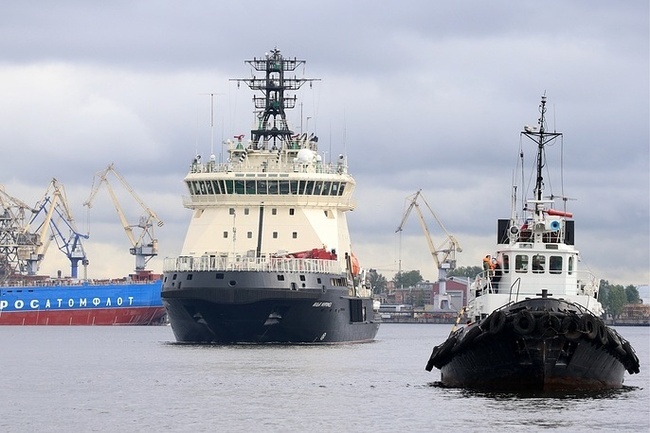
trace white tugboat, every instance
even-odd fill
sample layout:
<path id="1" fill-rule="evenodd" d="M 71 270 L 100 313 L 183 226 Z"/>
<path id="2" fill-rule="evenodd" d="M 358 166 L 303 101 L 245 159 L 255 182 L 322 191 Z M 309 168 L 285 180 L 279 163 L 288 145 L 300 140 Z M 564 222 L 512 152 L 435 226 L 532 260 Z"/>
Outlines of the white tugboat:
<path id="1" fill-rule="evenodd" d="M 546 162 L 546 147 L 562 134 L 545 130 L 546 97 L 542 97 L 538 127 L 524 127 L 522 135 L 537 143 L 535 196 L 526 202 L 521 217 L 517 213 L 516 187 L 513 191 L 513 207 L 511 219 L 498 220 L 497 245 L 493 266 L 489 255 L 486 259 L 486 269 L 471 286 L 466 314 L 470 322 L 467 326 L 453 331 L 445 342 L 434 348 L 426 368 L 430 372 L 434 366 L 441 370 L 441 382 L 444 386 L 472 388 L 486 390 L 596 390 L 622 387 L 625 370 L 632 374 L 639 372 L 639 361 L 631 345 L 613 329 L 606 326 L 600 318 L 604 310 L 598 300 L 598 281 L 591 273 L 578 269 L 579 253 L 574 244 L 574 223 L 571 212 L 552 208 L 553 200 L 544 197 L 542 170 Z"/>
<path id="2" fill-rule="evenodd" d="M 175 337 L 180 342 L 204 342 L 227 343 L 249 342 L 314 343 L 363 342 L 373 340 L 378 330 L 379 320 L 373 309 L 372 293 L 352 251 L 346 216 L 354 207 L 352 196 L 356 182 L 349 173 L 345 157 L 341 155 L 335 163 L 325 163 L 318 152 L 318 138 L 313 134 L 294 134 L 287 123 L 285 110 L 296 107 L 296 96 L 286 95 L 314 79 L 284 77 L 306 61 L 284 58 L 277 48 L 263 57 L 245 61 L 257 72 L 265 76 L 235 80 L 264 95 L 253 97 L 255 108 L 261 110 L 248 142 L 242 134 L 228 141 L 228 160 L 218 164 L 213 154 L 207 163 L 196 156 L 184 181 L 189 192 L 183 204 L 193 212 L 180 257 L 165 260 L 162 296 Z"/>

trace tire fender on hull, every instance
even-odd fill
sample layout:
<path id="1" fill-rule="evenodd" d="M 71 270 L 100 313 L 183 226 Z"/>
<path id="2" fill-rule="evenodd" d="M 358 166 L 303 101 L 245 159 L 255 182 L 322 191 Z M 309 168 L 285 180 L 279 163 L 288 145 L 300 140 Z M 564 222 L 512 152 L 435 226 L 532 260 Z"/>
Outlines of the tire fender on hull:
<path id="1" fill-rule="evenodd" d="M 588 314 L 586 314 L 581 317 L 580 322 L 580 329 L 585 335 L 589 340 L 594 340 L 598 335 L 599 330 L 597 321 L 595 317 Z"/>
<path id="2" fill-rule="evenodd" d="M 503 311 L 495 311 L 491 316 L 491 318 L 488 324 L 488 333 L 493 334 L 497 334 L 503 330 L 505 326 L 507 317 Z"/>
<path id="3" fill-rule="evenodd" d="M 526 310 L 522 310 L 516 314 L 513 320 L 513 327 L 516 332 L 521 335 L 529 335 L 535 330 L 536 326 L 536 322 L 533 315 L 530 311 Z"/>
<path id="4" fill-rule="evenodd" d="M 578 341 L 581 337 L 580 326 L 579 319 L 572 315 L 567 315 L 562 319 L 560 333 L 564 335 L 568 340 L 573 341 Z"/>

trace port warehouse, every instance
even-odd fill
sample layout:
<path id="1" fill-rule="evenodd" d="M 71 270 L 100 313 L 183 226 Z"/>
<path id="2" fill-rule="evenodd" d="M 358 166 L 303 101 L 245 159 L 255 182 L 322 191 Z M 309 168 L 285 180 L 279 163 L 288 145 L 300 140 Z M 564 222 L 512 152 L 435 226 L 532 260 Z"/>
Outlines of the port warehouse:
<path id="1" fill-rule="evenodd" d="M 405 323 L 450 323 L 456 320 L 459 312 L 467 302 L 467 297 L 469 282 L 468 278 L 450 277 L 446 282 L 446 290 L 449 300 L 449 310 L 440 310 L 435 308 L 440 292 L 439 283 L 426 281 L 419 283 L 414 287 L 395 288 L 392 282 L 389 282 L 386 294 L 382 295 L 379 311 L 384 322 Z"/>

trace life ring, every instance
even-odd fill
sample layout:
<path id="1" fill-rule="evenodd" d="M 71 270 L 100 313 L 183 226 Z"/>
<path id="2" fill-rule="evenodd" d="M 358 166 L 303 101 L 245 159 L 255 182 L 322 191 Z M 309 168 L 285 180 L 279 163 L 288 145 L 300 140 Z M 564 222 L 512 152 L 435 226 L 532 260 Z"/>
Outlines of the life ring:
<path id="1" fill-rule="evenodd" d="M 584 314 L 580 320 L 580 329 L 586 336 L 590 340 L 594 340 L 598 335 L 598 328 L 597 323 L 595 317 L 589 314 Z"/>
<path id="2" fill-rule="evenodd" d="M 546 331 L 551 330 L 557 333 L 561 330 L 561 324 L 560 319 L 556 316 L 550 313 L 542 316 L 538 319 L 537 325 L 542 334 L 546 333 Z"/>
<path id="3" fill-rule="evenodd" d="M 513 322 L 513 326 L 516 332 L 522 335 L 527 335 L 533 332 L 535 328 L 536 324 L 535 320 L 531 312 L 526 310 L 522 310 L 514 317 Z"/>
<path id="4" fill-rule="evenodd" d="M 502 311 L 495 311 L 491 316 L 490 320 L 488 324 L 488 333 L 492 334 L 496 334 L 502 331 L 505 325 L 507 319 L 506 314 Z"/>
<path id="5" fill-rule="evenodd" d="M 560 333 L 564 335 L 568 340 L 572 341 L 576 341 L 581 338 L 581 333 L 579 327 L 579 323 L 576 317 L 572 315 L 567 315 L 562 319 L 561 324 Z"/>

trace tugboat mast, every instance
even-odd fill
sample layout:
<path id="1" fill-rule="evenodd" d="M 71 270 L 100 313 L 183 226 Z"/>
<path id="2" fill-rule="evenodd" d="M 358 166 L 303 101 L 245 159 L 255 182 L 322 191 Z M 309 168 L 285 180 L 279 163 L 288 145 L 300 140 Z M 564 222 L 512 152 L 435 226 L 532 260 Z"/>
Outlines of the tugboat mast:
<path id="1" fill-rule="evenodd" d="M 540 117 L 538 120 L 538 127 L 536 128 L 524 127 L 522 134 L 534 141 L 537 145 L 536 176 L 536 183 L 534 193 L 536 202 L 540 204 L 543 199 L 543 179 L 542 170 L 544 166 L 544 147 L 558 137 L 562 136 L 562 133 L 554 132 L 546 132 L 546 121 L 545 117 L 546 109 L 546 96 L 542 96 L 540 107 Z M 540 206 L 537 206 L 536 212 L 541 212 Z"/>
<path id="2" fill-rule="evenodd" d="M 319 79 L 297 78 L 285 78 L 285 72 L 295 71 L 298 66 L 306 64 L 306 60 L 290 59 L 285 59 L 278 49 L 274 49 L 262 59 L 245 60 L 255 71 L 265 72 L 265 78 L 260 78 L 232 79 L 231 81 L 243 82 L 252 90 L 261 91 L 264 96 L 253 96 L 253 100 L 256 110 L 263 110 L 259 113 L 256 128 L 250 131 L 253 149 L 267 149 L 270 141 L 274 149 L 286 149 L 294 132 L 288 128 L 285 110 L 295 108 L 297 95 L 289 96 L 285 95 L 285 91 L 296 91 L 306 82 L 320 81 Z"/>

